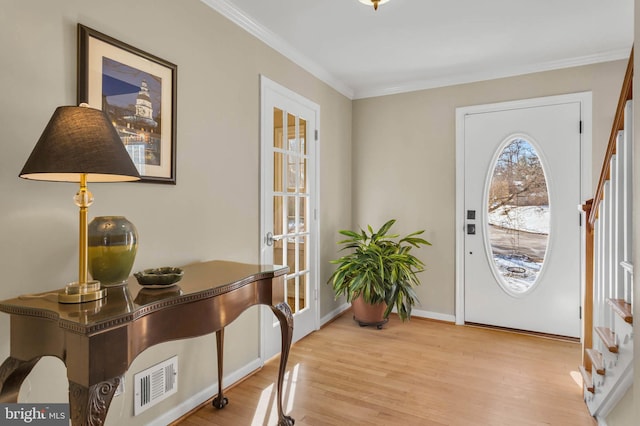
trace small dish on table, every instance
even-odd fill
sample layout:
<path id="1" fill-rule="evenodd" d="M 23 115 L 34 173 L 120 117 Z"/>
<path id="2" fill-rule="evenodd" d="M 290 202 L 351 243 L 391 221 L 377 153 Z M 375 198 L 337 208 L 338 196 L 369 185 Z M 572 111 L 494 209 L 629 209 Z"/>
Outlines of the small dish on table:
<path id="1" fill-rule="evenodd" d="M 173 267 L 163 267 L 159 268 L 155 268 L 147 269 L 134 273 L 134 277 L 137 279 L 138 283 L 146 288 L 165 288 L 174 285 L 183 278 L 184 272 L 181 268 Z"/>

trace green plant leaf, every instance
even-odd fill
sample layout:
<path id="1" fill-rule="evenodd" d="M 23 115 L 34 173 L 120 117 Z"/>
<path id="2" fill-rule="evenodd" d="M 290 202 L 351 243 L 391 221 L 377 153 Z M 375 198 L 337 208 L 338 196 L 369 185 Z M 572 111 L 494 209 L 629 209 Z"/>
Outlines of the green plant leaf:
<path id="1" fill-rule="evenodd" d="M 359 233 L 348 230 L 340 230 L 340 234 L 349 238 L 338 242 L 341 246 L 340 251 L 346 250 L 350 253 L 329 262 L 338 266 L 327 282 L 333 286 L 336 297 L 346 294 L 348 302 L 362 294 L 365 302 L 375 304 L 383 301 L 387 303 L 386 317 L 395 307 L 399 317 L 404 321 L 410 318 L 412 307 L 419 302 L 413 287 L 421 284 L 416 274 L 424 270 L 424 263 L 411 253 L 411 249 L 432 244 L 418 236 L 424 233 L 424 230 L 417 231 L 400 238 L 398 234 L 391 234 L 390 230 L 397 220 L 391 219 L 376 231 L 369 225 Z"/>

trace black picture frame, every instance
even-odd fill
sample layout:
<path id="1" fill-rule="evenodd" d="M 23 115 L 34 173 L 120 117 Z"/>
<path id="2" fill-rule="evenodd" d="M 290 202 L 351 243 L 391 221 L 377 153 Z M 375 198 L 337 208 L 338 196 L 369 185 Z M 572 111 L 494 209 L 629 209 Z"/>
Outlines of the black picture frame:
<path id="1" fill-rule="evenodd" d="M 78 23 L 78 59 L 77 98 L 78 104 L 84 103 L 107 112 L 140 173 L 142 182 L 155 183 L 176 184 L 176 143 L 177 65 L 169 62 L 83 25 Z"/>

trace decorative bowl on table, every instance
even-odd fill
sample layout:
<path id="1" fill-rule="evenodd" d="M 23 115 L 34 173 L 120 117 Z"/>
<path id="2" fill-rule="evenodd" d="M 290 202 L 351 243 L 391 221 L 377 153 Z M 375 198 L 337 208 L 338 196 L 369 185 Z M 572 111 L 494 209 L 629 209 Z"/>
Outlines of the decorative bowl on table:
<path id="1" fill-rule="evenodd" d="M 181 268 L 173 267 L 162 267 L 160 268 L 155 268 L 147 269 L 134 273 L 134 276 L 137 280 L 139 284 L 148 288 L 160 288 L 170 286 L 175 284 L 181 280 L 185 272 Z"/>

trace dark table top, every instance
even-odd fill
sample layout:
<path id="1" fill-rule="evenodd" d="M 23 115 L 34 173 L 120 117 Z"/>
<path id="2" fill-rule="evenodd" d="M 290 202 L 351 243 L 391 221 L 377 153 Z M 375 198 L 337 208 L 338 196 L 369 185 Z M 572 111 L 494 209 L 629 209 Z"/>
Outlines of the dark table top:
<path id="1" fill-rule="evenodd" d="M 46 318 L 59 322 L 61 327 L 87 333 L 122 324 L 162 308 L 217 296 L 234 290 L 257 280 L 277 277 L 285 274 L 289 270 L 287 266 L 249 264 L 218 260 L 190 264 L 181 267 L 184 271 L 184 277 L 175 285 L 158 288 L 151 288 L 140 285 L 134 276 L 129 278 L 127 283 L 119 286 L 107 287 L 107 297 L 101 300 L 77 304 L 58 304 L 57 291 L 21 296 L 0 302 L 0 311 L 11 314 L 32 316 Z"/>

